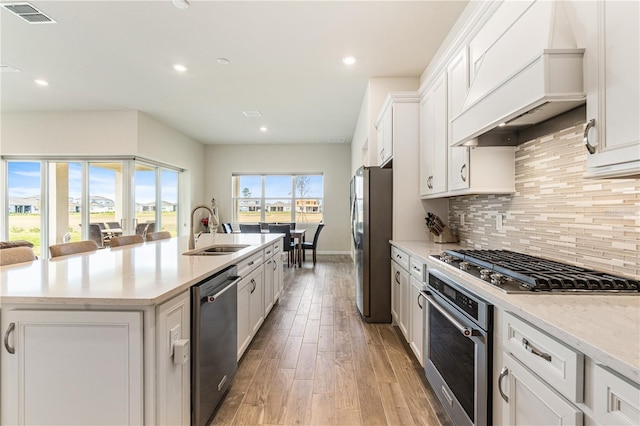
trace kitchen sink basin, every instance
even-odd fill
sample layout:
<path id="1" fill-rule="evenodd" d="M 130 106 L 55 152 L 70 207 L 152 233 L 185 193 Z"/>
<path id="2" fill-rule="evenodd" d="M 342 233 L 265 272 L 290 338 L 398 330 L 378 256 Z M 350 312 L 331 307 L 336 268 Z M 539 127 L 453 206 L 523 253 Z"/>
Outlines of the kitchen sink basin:
<path id="1" fill-rule="evenodd" d="M 194 256 L 224 255 L 236 252 L 242 250 L 250 245 L 245 245 L 239 244 L 237 245 L 214 245 L 190 251 L 183 253 L 183 255 Z"/>

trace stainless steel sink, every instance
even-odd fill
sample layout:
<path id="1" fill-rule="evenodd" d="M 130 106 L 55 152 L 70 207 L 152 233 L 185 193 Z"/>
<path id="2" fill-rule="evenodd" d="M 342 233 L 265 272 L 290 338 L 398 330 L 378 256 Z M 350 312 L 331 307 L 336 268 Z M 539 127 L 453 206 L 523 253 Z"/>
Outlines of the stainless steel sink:
<path id="1" fill-rule="evenodd" d="M 250 245 L 235 244 L 233 245 L 214 245 L 190 251 L 183 253 L 183 255 L 194 256 L 224 255 L 236 252 L 242 250 Z"/>

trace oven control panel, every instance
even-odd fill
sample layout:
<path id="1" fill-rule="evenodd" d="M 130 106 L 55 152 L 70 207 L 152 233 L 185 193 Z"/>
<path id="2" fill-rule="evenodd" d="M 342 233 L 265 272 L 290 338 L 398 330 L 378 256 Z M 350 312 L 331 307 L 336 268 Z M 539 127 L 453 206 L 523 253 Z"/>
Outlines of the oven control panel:
<path id="1" fill-rule="evenodd" d="M 429 279 L 429 285 L 431 286 L 448 299 L 459 308 L 476 320 L 478 320 L 478 304 L 476 301 L 434 276 L 430 274 Z"/>

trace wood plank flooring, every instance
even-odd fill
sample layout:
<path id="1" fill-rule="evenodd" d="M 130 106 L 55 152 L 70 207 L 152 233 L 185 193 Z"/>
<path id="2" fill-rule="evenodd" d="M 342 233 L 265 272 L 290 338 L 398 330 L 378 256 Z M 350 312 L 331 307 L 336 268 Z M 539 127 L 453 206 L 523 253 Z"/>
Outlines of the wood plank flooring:
<path id="1" fill-rule="evenodd" d="M 318 256 L 316 267 L 307 261 L 302 268 L 284 268 L 284 294 L 269 315 L 240 362 L 237 374 L 224 401 L 213 419 L 213 425 L 452 425 L 424 377 L 424 372 L 395 327 L 388 324 L 368 324 L 361 320 L 355 305 L 353 264 L 349 256 Z"/>

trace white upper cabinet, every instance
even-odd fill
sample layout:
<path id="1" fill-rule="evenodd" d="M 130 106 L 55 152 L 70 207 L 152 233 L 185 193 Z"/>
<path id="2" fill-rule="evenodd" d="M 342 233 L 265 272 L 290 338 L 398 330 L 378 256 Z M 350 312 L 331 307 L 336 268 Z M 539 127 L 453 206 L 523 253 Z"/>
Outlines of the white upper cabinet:
<path id="1" fill-rule="evenodd" d="M 447 134 L 447 101 L 446 74 L 442 74 L 434 80 L 432 84 L 426 89 L 421 99 L 420 108 L 420 196 L 426 198 L 445 193 L 447 189 L 447 153 L 448 149 Z"/>
<path id="2" fill-rule="evenodd" d="M 378 137 L 378 166 L 382 167 L 388 164 L 393 157 L 393 138 L 394 134 L 393 123 L 393 104 L 386 104 L 376 125 Z"/>
<path id="3" fill-rule="evenodd" d="M 447 69 L 448 85 L 448 116 L 450 119 L 461 112 L 466 95 L 469 88 L 469 71 L 468 50 L 465 46 L 458 55 L 452 60 Z M 469 188 L 468 170 L 469 154 L 469 147 L 455 147 L 451 146 L 451 123 L 449 120 L 449 126 L 448 133 L 449 137 L 448 160 L 448 186 L 449 190 L 457 190 Z"/>
<path id="4" fill-rule="evenodd" d="M 586 55 L 587 127 L 585 131 L 585 148 L 589 151 L 587 159 L 587 177 L 620 177 L 640 174 L 640 1 L 599 1 L 597 2 L 577 2 L 573 4 L 578 10 L 580 22 L 586 30 L 587 51 Z"/>

